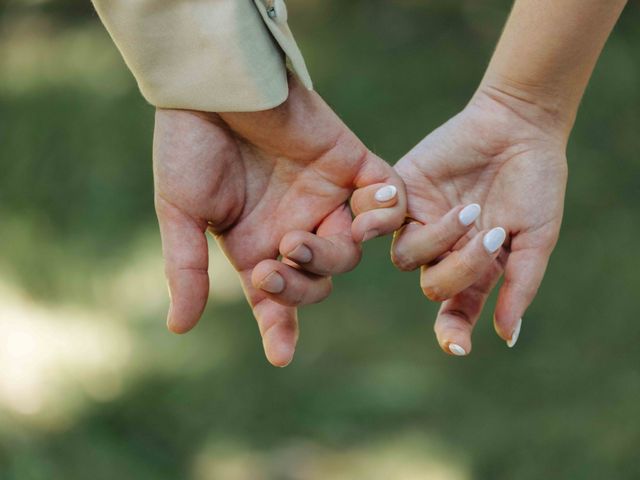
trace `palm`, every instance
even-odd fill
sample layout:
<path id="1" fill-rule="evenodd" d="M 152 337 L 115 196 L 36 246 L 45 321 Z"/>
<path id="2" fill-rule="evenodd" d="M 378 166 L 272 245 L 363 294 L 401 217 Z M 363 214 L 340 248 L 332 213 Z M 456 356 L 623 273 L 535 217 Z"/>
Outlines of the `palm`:
<path id="1" fill-rule="evenodd" d="M 323 221 L 350 198 L 355 173 L 359 170 L 364 151 L 351 151 L 348 156 L 339 156 L 330 150 L 335 139 L 328 138 L 327 144 L 315 146 L 308 153 L 292 152 L 281 149 L 271 151 L 257 139 L 256 143 L 248 144 L 252 139 L 246 140 L 235 138 L 229 133 L 229 142 L 237 141 L 239 147 L 232 161 L 242 165 L 244 176 L 227 180 L 236 184 L 243 183 L 245 188 L 232 207 L 239 213 L 229 228 L 218 227 L 213 216 L 212 230 L 216 233 L 230 260 L 239 271 L 247 272 L 263 259 L 277 256 L 279 243 L 284 234 L 292 230 L 312 231 L 323 227 Z M 345 212 L 349 221 L 346 227 L 350 227 L 350 214 Z M 350 235 L 350 228 L 344 232 Z"/>
<path id="2" fill-rule="evenodd" d="M 488 132 L 477 131 L 462 138 L 454 136 L 459 132 L 477 128 L 477 124 L 460 115 L 434 132 L 399 162 L 396 167 L 405 182 L 409 198 L 408 215 L 423 223 L 433 222 L 457 205 L 473 202 L 479 202 L 484 208 L 477 225 L 480 229 L 500 225 L 508 227 L 511 233 L 525 234 L 534 240 L 539 239 L 539 248 L 552 246 L 562 218 L 562 204 L 566 172 L 564 158 L 545 145 L 521 145 L 519 137 L 508 138 L 512 134 L 499 127 L 494 127 L 493 137 L 487 137 Z M 541 204 L 553 206 L 551 208 L 538 208 Z"/>
<path id="3" fill-rule="evenodd" d="M 566 162 L 562 142 L 555 139 L 499 103 L 484 99 L 471 104 L 462 112 L 428 136 L 395 166 L 405 182 L 408 196 L 408 215 L 423 224 L 436 222 L 454 207 L 475 202 L 482 206 L 482 213 L 475 225 L 455 247 L 460 248 L 481 230 L 501 226 L 506 230 L 511 242 L 476 284 L 444 304 L 443 309 L 460 309 L 465 320 L 473 323 L 481 311 L 484 301 L 506 266 L 508 287 L 520 290 L 519 296 L 532 295 L 520 279 L 518 272 L 541 278 L 549 255 L 556 242 L 562 218 L 563 200 L 566 181 Z M 497 308 L 512 312 L 514 301 L 505 296 L 506 300 Z M 510 330 L 502 335 L 509 338 Z"/>
<path id="4" fill-rule="evenodd" d="M 296 305 L 326 297 L 327 282 L 316 298 L 295 298 L 288 306 L 278 303 L 267 293 L 255 287 L 252 276 L 257 267 L 269 265 L 281 254 L 283 237 L 292 232 L 312 232 L 342 244 L 350 258 L 339 267 L 343 270 L 353 268 L 359 259 L 359 244 L 353 241 L 351 212 L 344 206 L 355 188 L 372 183 L 387 181 L 393 170 L 372 155 L 316 95 L 308 92 L 299 93 L 293 88 L 290 100 L 277 109 L 249 114 L 202 114 L 193 112 L 159 111 L 157 116 L 154 164 L 156 184 L 156 204 L 162 232 L 167 271 L 173 297 L 171 328 L 176 331 L 188 331 L 201 315 L 208 294 L 207 245 L 203 231 L 212 232 L 239 274 L 249 302 L 259 323 L 268 357 L 276 364 L 288 363 L 297 337 Z"/>

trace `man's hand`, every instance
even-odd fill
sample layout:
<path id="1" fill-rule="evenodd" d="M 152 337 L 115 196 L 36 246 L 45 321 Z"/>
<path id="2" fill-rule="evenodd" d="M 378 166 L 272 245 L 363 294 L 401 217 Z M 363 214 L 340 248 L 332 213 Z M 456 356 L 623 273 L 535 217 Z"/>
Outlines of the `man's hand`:
<path id="1" fill-rule="evenodd" d="M 396 168 L 405 182 L 408 196 L 408 216 L 416 221 L 405 226 L 396 236 L 392 250 L 393 262 L 404 271 L 422 266 L 421 285 L 426 295 L 433 300 L 444 301 L 437 317 L 435 329 L 439 343 L 445 352 L 463 356 L 471 351 L 471 333 L 489 294 L 503 273 L 506 279 L 500 289 L 494 320 L 496 331 L 511 346 L 517 341 L 521 319 L 536 293 L 544 274 L 549 257 L 556 243 L 561 223 L 567 174 L 566 155 L 566 131 L 545 110 L 486 86 L 480 91 L 462 112 L 429 135 L 397 164 Z"/>
<path id="2" fill-rule="evenodd" d="M 207 230 L 213 234 L 239 274 L 249 303 L 257 320 L 267 357 L 273 365 L 284 366 L 292 360 L 298 335 L 297 306 L 317 302 L 327 297 L 331 290 L 331 275 L 352 270 L 360 260 L 360 242 L 393 231 L 403 223 L 406 207 L 404 185 L 392 168 L 369 151 L 318 96 L 291 79 L 289 99 L 281 106 L 264 112 L 212 114 L 173 110 L 157 110 L 154 149 L 155 204 L 161 231 L 166 268 L 171 297 L 168 325 L 173 332 L 182 333 L 194 327 L 203 312 L 209 292 Z M 353 204 L 357 217 L 353 221 L 347 202 L 356 188 Z"/>

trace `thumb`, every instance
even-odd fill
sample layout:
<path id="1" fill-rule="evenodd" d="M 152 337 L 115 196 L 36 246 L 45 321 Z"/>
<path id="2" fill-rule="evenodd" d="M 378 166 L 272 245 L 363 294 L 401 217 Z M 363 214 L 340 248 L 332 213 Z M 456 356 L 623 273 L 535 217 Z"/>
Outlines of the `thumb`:
<path id="1" fill-rule="evenodd" d="M 208 262 L 208 246 L 205 234 L 206 225 L 200 225 L 195 220 L 161 197 L 156 196 L 156 209 L 161 233 L 163 254 L 165 263 L 165 273 L 167 278 L 171 300 L 167 323 L 169 330 L 175 333 L 185 333 L 193 328 L 199 320 L 205 308 L 209 291 Z"/>

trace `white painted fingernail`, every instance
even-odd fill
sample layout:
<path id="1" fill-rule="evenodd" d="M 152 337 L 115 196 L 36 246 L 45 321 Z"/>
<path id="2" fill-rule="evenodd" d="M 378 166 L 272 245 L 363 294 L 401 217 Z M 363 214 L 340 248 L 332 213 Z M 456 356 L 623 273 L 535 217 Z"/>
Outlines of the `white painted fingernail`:
<path id="1" fill-rule="evenodd" d="M 393 199 L 397 194 L 397 188 L 392 185 L 388 185 L 381 188 L 376 192 L 374 196 L 377 201 L 382 203 L 387 202 Z"/>
<path id="2" fill-rule="evenodd" d="M 461 224 L 466 227 L 470 225 L 476 221 L 481 212 L 481 208 L 479 204 L 474 203 L 469 205 L 468 205 L 461 210 L 458 217 Z"/>
<path id="3" fill-rule="evenodd" d="M 456 344 L 452 343 L 450 343 L 448 347 L 450 352 L 455 355 L 458 356 L 465 356 L 468 354 L 467 353 L 464 348 Z"/>
<path id="4" fill-rule="evenodd" d="M 522 323 L 522 318 L 520 318 L 517 323 L 515 328 L 512 334 L 511 339 L 507 341 L 507 345 L 509 348 L 513 348 L 518 340 L 520 334 Z"/>
<path id="5" fill-rule="evenodd" d="M 486 250 L 489 254 L 493 254 L 501 247 L 504 242 L 506 238 L 506 231 L 500 227 L 496 227 L 488 232 L 483 239 L 483 245 Z"/>

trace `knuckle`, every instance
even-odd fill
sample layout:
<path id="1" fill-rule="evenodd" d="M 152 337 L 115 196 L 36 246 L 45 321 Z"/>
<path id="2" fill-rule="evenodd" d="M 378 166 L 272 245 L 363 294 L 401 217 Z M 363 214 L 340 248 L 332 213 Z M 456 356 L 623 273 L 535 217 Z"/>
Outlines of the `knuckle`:
<path id="1" fill-rule="evenodd" d="M 433 238 L 432 243 L 433 248 L 441 251 L 447 250 L 450 246 L 451 242 L 448 230 L 441 225 L 433 226 L 432 234 Z"/>
<path id="2" fill-rule="evenodd" d="M 297 307 L 305 303 L 309 294 L 306 288 L 302 288 L 302 286 L 297 284 L 287 283 L 286 288 L 282 292 L 274 294 L 269 293 L 268 296 L 280 304 L 291 307 Z"/>
<path id="3" fill-rule="evenodd" d="M 295 307 L 299 306 L 303 304 L 306 296 L 304 292 L 298 292 L 290 297 L 288 303 L 287 301 L 288 306 L 292 306 Z"/>
<path id="4" fill-rule="evenodd" d="M 332 282 L 330 277 L 325 277 L 318 284 L 311 285 L 307 288 L 302 289 L 290 298 L 289 306 L 299 306 L 319 303 L 326 299 L 332 293 L 333 287 Z"/>
<path id="5" fill-rule="evenodd" d="M 468 255 L 460 255 L 458 261 L 458 268 L 461 275 L 468 276 L 477 276 L 480 272 L 479 264 L 478 266 Z"/>
<path id="6" fill-rule="evenodd" d="M 330 275 L 333 270 L 335 266 L 334 262 L 324 263 L 313 259 L 310 263 L 304 266 L 303 269 L 317 275 L 323 276 Z"/>
<path id="7" fill-rule="evenodd" d="M 450 326 L 448 328 L 461 334 L 467 333 L 467 329 L 462 326 L 472 326 L 474 322 L 473 321 L 473 313 L 466 310 L 453 308 L 449 308 L 440 313 L 444 316 L 445 315 L 452 319 L 454 319 L 459 322 L 448 325 Z"/>
<path id="8" fill-rule="evenodd" d="M 344 273 L 352 271 L 359 263 L 361 259 L 361 252 L 357 251 L 350 255 L 333 270 L 337 273 Z"/>

